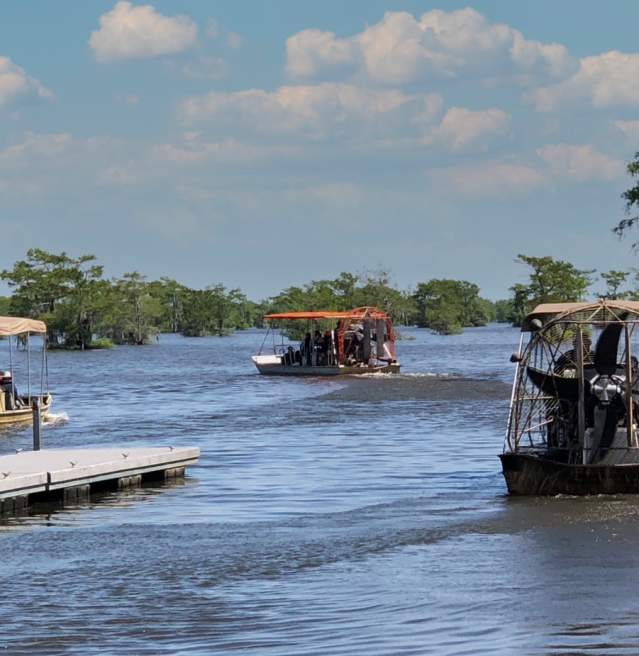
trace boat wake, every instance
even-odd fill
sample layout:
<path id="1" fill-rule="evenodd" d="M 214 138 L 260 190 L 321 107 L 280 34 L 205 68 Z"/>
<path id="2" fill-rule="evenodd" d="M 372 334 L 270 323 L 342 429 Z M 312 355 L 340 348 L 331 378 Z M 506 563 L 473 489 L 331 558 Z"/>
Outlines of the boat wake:
<path id="1" fill-rule="evenodd" d="M 43 418 L 43 423 L 48 426 L 55 426 L 64 424 L 69 421 L 69 416 L 65 411 L 60 413 L 49 413 Z"/>
<path id="2" fill-rule="evenodd" d="M 317 397 L 324 401 L 359 401 L 366 402 L 428 400 L 443 401 L 506 400 L 510 392 L 510 387 L 500 380 L 464 377 L 451 375 L 384 375 L 375 374 L 349 377 L 350 379 L 345 386 Z"/>

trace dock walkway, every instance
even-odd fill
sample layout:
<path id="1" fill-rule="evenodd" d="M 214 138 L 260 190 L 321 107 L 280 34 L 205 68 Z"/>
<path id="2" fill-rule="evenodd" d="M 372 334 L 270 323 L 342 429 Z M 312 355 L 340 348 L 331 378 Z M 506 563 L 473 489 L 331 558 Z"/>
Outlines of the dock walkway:
<path id="1" fill-rule="evenodd" d="M 197 463 L 200 453 L 198 448 L 155 447 L 151 448 L 48 449 L 37 451 L 27 451 L 0 457 L 0 514 L 20 510 L 37 501 L 67 501 L 89 494 L 92 488 L 102 486 L 129 487 L 150 479 L 169 479 L 184 475 L 185 467 Z"/>

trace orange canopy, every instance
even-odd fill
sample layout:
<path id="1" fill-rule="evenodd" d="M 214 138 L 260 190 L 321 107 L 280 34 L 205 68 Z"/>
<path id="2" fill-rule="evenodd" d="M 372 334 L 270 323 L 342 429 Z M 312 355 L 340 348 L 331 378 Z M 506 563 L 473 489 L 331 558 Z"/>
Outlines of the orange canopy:
<path id="1" fill-rule="evenodd" d="M 379 309 L 372 307 L 362 307 L 347 311 L 307 311 L 280 313 L 269 314 L 264 316 L 264 320 L 317 320 L 326 319 L 330 320 L 341 319 L 345 319 L 358 320 L 367 317 L 383 319 L 387 318 L 387 315 Z"/>
<path id="2" fill-rule="evenodd" d="M 42 321 L 26 318 L 0 316 L 0 336 L 8 336 L 26 333 L 46 333 L 46 324 Z"/>

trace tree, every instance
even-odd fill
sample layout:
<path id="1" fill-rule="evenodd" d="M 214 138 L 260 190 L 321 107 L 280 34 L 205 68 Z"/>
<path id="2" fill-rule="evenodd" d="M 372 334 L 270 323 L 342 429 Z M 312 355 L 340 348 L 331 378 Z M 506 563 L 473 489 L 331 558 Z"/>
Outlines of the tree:
<path id="1" fill-rule="evenodd" d="M 103 325 L 103 331 L 116 343 L 141 345 L 148 342 L 152 336 L 158 332 L 157 325 L 162 315 L 162 307 L 158 299 L 152 295 L 145 277 L 138 272 L 134 271 L 114 280 L 110 290 L 110 299 L 108 316 Z"/>
<path id="2" fill-rule="evenodd" d="M 512 299 L 501 299 L 503 300 L 498 300 L 494 303 L 495 321 L 499 323 L 516 323 L 515 308 L 515 301 Z"/>
<path id="3" fill-rule="evenodd" d="M 639 222 L 639 215 L 633 214 L 639 206 L 639 180 L 635 185 L 623 192 L 621 196 L 625 201 L 625 210 L 626 218 L 620 220 L 613 230 L 619 237 L 623 237 L 629 230 Z M 639 174 L 639 152 L 636 152 L 633 160 L 626 165 L 627 172 L 631 178 L 636 178 Z M 632 248 L 637 248 L 639 243 L 635 241 Z"/>
<path id="4" fill-rule="evenodd" d="M 1 275 L 14 290 L 11 300 L 10 309 L 12 314 L 40 318 L 47 322 L 49 340 L 52 344 L 84 349 L 90 346 L 97 317 L 103 268 L 95 263 L 95 256 L 86 254 L 73 259 L 64 253 L 55 254 L 39 249 L 29 249 L 26 260 L 16 262 L 11 270 L 4 270 Z"/>
<path id="5" fill-rule="evenodd" d="M 625 283 L 629 273 L 627 272 L 615 270 L 609 270 L 611 271 L 601 273 L 601 277 L 606 284 L 606 290 L 603 295 L 605 298 L 612 299 L 616 299 L 623 298 L 627 292 L 619 293 L 619 288 Z"/>
<path id="6" fill-rule="evenodd" d="M 485 325 L 493 316 L 492 304 L 479 296 L 479 287 L 467 281 L 444 279 L 434 279 L 424 283 L 419 283 L 413 296 L 415 311 L 414 315 L 417 325 L 428 328 L 440 334 L 453 334 L 460 333 L 464 327 Z"/>
<path id="7" fill-rule="evenodd" d="M 579 270 L 571 263 L 561 260 L 556 260 L 549 256 L 540 257 L 526 256 L 520 254 L 516 261 L 530 267 L 532 271 L 529 275 L 529 281 L 528 285 L 518 284 L 511 287 L 514 296 L 513 302 L 517 323 L 520 323 L 523 318 L 532 308 L 541 303 L 578 301 L 583 300 L 588 289 L 592 283 L 592 275 L 595 270 Z"/>

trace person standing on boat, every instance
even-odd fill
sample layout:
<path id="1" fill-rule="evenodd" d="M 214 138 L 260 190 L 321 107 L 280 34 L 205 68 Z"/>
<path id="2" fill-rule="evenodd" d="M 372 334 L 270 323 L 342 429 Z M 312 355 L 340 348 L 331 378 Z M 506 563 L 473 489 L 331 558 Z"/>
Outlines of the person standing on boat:
<path id="1" fill-rule="evenodd" d="M 324 364 L 329 366 L 331 363 L 331 356 L 333 352 L 333 342 L 332 335 L 330 330 L 326 330 L 323 335 L 322 348 Z"/>
<path id="2" fill-rule="evenodd" d="M 312 366 L 312 338 L 310 332 L 306 332 L 306 334 L 301 348 L 302 352 L 302 361 L 303 365 L 308 366 Z"/>
<path id="3" fill-rule="evenodd" d="M 317 328 L 314 332 L 313 343 L 314 360 L 313 364 L 317 366 L 318 365 L 322 364 L 323 340 L 322 336 L 319 330 Z"/>
<path id="4" fill-rule="evenodd" d="M 17 390 L 13 383 L 12 375 L 10 371 L 4 371 L 0 380 L 0 389 L 4 394 L 5 410 L 12 410 L 16 409 L 16 400 L 18 396 Z"/>

